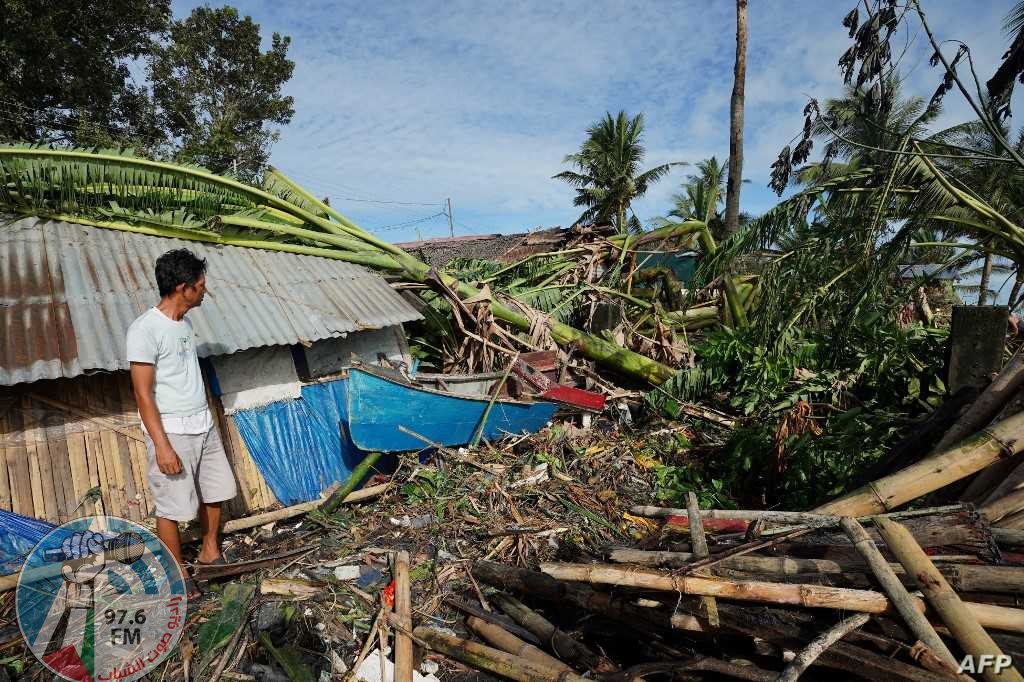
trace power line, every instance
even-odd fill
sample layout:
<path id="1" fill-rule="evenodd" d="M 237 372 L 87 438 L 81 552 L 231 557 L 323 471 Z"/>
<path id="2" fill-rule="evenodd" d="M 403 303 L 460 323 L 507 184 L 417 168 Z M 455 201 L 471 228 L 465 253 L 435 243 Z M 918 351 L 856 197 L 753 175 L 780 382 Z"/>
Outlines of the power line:
<path id="1" fill-rule="evenodd" d="M 417 202 L 398 200 L 373 199 L 364 197 L 345 196 L 338 192 L 339 187 L 311 177 L 301 173 L 295 174 L 290 172 L 288 175 L 300 181 L 305 184 L 318 186 L 319 190 L 327 190 L 327 194 L 332 194 L 334 199 L 364 203 L 369 203 L 389 205 L 422 206 L 429 206 L 434 207 L 440 205 L 442 202 Z"/>
<path id="2" fill-rule="evenodd" d="M 392 230 L 410 226 L 428 221 L 445 215 L 444 211 L 435 214 L 399 223 L 382 226 L 370 229 L 374 232 L 379 232 Z"/>
<path id="3" fill-rule="evenodd" d="M 479 236 L 487 236 L 486 234 L 476 229 L 472 228 L 465 224 L 459 221 L 455 221 L 456 224 L 470 232 Z"/>

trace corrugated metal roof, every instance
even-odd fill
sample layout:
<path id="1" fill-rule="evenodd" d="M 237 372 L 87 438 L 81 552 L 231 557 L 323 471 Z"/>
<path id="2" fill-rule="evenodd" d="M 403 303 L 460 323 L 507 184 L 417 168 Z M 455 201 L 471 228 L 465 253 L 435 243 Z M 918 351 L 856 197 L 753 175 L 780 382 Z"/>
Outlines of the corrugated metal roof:
<path id="1" fill-rule="evenodd" d="M 87 371 L 125 369 L 125 330 L 136 317 L 159 300 L 153 275 L 155 260 L 168 249 L 187 248 L 208 261 L 207 284 L 209 291 L 202 306 L 188 313 L 196 331 L 199 356 L 229 354 L 242 349 L 331 338 L 362 329 L 374 329 L 422 318 L 419 313 L 378 275 L 358 265 L 325 258 L 156 237 L 30 218 L 0 221 L 0 385 L 79 375 Z"/>

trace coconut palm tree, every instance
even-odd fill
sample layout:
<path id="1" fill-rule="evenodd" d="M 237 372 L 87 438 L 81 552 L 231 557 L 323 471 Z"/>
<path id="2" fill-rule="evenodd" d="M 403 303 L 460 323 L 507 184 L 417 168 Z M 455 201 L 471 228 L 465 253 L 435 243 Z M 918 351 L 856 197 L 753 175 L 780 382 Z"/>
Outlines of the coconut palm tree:
<path id="1" fill-rule="evenodd" d="M 642 143 L 644 128 L 644 118 L 642 113 L 631 118 L 623 110 L 614 117 L 609 113 L 588 128 L 586 140 L 578 152 L 566 156 L 563 162 L 573 166 L 575 170 L 566 170 L 552 177 L 567 182 L 576 189 L 575 206 L 586 208 L 575 224 L 589 223 L 593 224 L 612 223 L 619 234 L 642 230 L 639 220 L 631 210 L 631 203 L 635 198 L 643 196 L 652 184 L 663 178 L 677 162 L 662 164 L 644 171 L 640 170 L 646 151 Z"/>
<path id="2" fill-rule="evenodd" d="M 656 224 L 665 224 L 675 220 L 686 221 L 700 221 L 707 225 L 716 241 L 726 238 L 724 218 L 725 201 L 727 190 L 728 159 L 723 163 L 713 156 L 696 163 L 697 173 L 688 174 L 685 181 L 681 184 L 681 192 L 672 195 L 673 208 L 665 218 L 656 219 Z M 750 215 L 742 211 L 739 216 L 739 225 L 743 227 L 750 219 Z"/>

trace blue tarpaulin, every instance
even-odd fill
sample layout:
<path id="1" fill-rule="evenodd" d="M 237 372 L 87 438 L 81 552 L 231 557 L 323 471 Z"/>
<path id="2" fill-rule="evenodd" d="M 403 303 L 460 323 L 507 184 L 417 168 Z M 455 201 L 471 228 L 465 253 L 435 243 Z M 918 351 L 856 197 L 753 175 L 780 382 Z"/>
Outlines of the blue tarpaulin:
<path id="1" fill-rule="evenodd" d="M 364 454 L 353 446 L 348 438 L 342 438 L 346 384 L 343 380 L 302 386 L 300 399 L 276 402 L 264 407 L 237 411 L 234 416 L 236 425 L 250 453 L 268 485 L 282 504 L 289 505 L 318 498 L 323 490 L 335 482 L 344 482 Z"/>
<path id="2" fill-rule="evenodd" d="M 25 559 L 35 546 L 56 527 L 46 522 L 0 509 L 0 575 L 5 575 L 13 573 L 19 570 Z"/>

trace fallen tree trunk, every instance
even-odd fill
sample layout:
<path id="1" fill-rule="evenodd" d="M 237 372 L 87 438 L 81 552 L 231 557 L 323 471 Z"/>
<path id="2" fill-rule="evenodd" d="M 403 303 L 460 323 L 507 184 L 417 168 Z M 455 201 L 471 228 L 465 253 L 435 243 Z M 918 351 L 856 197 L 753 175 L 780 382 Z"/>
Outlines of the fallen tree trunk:
<path id="1" fill-rule="evenodd" d="M 814 509 L 815 513 L 858 517 L 888 512 L 921 496 L 939 489 L 983 469 L 1002 458 L 1019 454 L 1024 448 L 1024 411 L 1012 416 L 956 445 L 881 479 L 877 480 L 838 499 Z"/>

